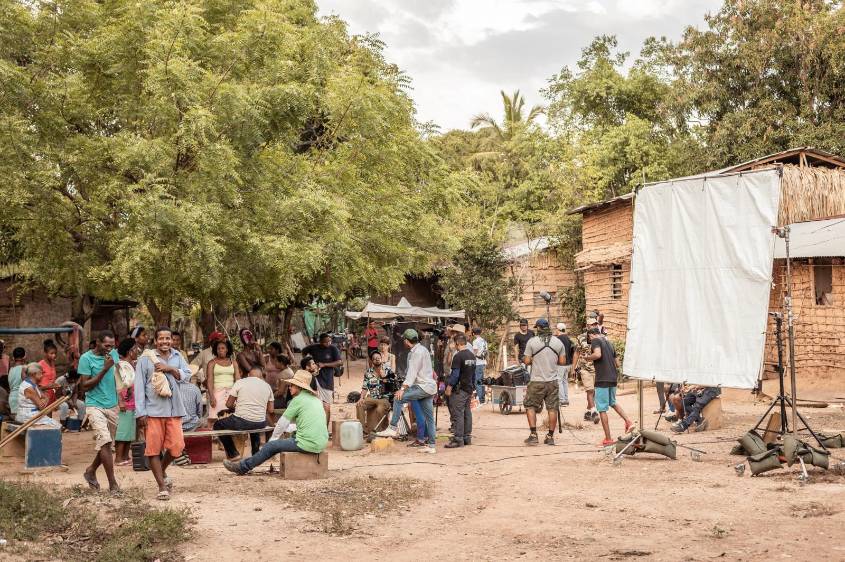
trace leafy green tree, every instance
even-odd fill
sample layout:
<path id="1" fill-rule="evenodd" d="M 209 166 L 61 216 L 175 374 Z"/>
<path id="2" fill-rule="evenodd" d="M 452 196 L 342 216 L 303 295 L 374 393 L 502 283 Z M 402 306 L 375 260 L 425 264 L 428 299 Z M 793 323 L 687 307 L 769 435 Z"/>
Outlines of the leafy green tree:
<path id="1" fill-rule="evenodd" d="M 0 72 L 5 88 L 0 100 L 1 199 L 5 205 L 0 227 L 13 232 L 22 272 L 52 291 L 66 294 L 140 298 L 158 321 L 167 321 L 176 303 L 189 297 L 208 310 L 214 305 L 244 306 L 265 302 L 286 304 L 318 297 L 339 298 L 356 291 L 386 292 L 398 285 L 407 271 L 424 271 L 449 251 L 448 237 L 441 236 L 464 177 L 449 170 L 417 131 L 405 76 L 382 58 L 382 44 L 372 36 L 350 37 L 340 19 L 318 20 L 313 0 L 96 2 L 92 0 L 48 2 L 0 0 Z"/>
<path id="2" fill-rule="evenodd" d="M 485 330 L 494 330 L 516 316 L 512 303 L 518 299 L 520 287 L 516 278 L 507 275 L 507 261 L 498 244 L 486 233 L 474 232 L 464 238 L 460 245 L 461 250 L 453 257 L 451 265 L 443 270 L 441 281 L 444 291 L 444 297 L 450 307 L 464 309 L 470 322 L 474 322 Z"/>

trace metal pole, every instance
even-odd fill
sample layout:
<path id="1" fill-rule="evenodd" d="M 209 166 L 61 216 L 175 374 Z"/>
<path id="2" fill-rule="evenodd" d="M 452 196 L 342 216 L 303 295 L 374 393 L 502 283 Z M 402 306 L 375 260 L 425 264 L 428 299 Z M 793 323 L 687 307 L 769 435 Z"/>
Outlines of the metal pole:
<path id="1" fill-rule="evenodd" d="M 790 228 L 788 225 L 784 227 L 784 234 L 786 261 L 787 279 L 787 296 L 785 300 L 787 319 L 789 350 L 790 382 L 791 384 L 791 413 L 792 433 L 793 437 L 797 439 L 796 384 L 795 357 L 794 344 L 794 322 L 792 306 L 792 285 L 790 255 Z"/>
<path id="2" fill-rule="evenodd" d="M 642 429 L 644 422 L 644 415 L 643 392 L 643 381 L 638 379 L 637 383 L 638 397 L 638 411 L 639 423 L 638 427 Z"/>

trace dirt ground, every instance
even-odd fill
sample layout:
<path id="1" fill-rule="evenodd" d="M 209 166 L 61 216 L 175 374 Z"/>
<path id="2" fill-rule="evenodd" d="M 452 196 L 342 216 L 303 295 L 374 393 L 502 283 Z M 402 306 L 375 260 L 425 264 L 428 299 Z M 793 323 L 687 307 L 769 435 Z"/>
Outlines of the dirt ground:
<path id="1" fill-rule="evenodd" d="M 728 455 L 735 439 L 755 423 L 768 404 L 754 401 L 747 392 L 724 392 L 725 429 L 678 436 L 677 441 L 707 451 L 698 462 L 680 448 L 677 461 L 640 453 L 615 467 L 597 445 L 601 438 L 600 427 L 590 423 L 579 430 L 585 395 L 572 385 L 565 421 L 577 427 L 558 437 L 556 446 L 525 447 L 526 420 L 516 409 L 507 417 L 487 404 L 474 412 L 473 446 L 450 451 L 438 445 L 437 455 L 422 455 L 398 442 L 390 451 L 329 452 L 330 478 L 322 481 L 288 482 L 260 467 L 257 474 L 239 477 L 224 471 L 218 450 L 213 464 L 170 469 L 177 486 L 170 506 L 189 507 L 196 517 L 195 538 L 182 548 L 185 560 L 276 560 L 288 557 L 387 560 L 453 559 L 595 559 L 692 560 L 845 559 L 842 531 L 845 526 L 845 476 L 810 468 L 811 483 L 799 486 L 797 467 L 770 472 L 760 477 L 736 476 L 733 466 L 744 459 Z M 70 470 L 23 476 L 12 464 L 0 467 L 2 477 L 62 486 L 80 485 L 83 468 L 90 459 L 90 434 L 67 434 L 64 455 Z M 841 402 L 822 409 L 802 409 L 815 429 L 845 431 Z M 124 488 L 138 490 L 152 502 L 155 490 L 151 474 L 121 467 L 117 477 Z M 799 396 L 814 398 L 845 398 L 845 391 L 823 381 L 799 386 Z M 363 361 L 356 362 L 338 390 L 338 403 L 359 384 Z M 653 386 L 646 389 L 645 426 L 654 427 L 657 398 Z M 636 415 L 636 395 L 621 396 L 620 403 L 632 417 Z M 353 406 L 337 403 L 332 413 L 337 418 L 354 416 Z M 449 426 L 447 410 L 439 408 L 438 431 L 445 436 Z M 611 415 L 613 435 L 622 433 L 622 420 Z M 775 387 L 768 381 L 765 390 L 773 395 Z"/>

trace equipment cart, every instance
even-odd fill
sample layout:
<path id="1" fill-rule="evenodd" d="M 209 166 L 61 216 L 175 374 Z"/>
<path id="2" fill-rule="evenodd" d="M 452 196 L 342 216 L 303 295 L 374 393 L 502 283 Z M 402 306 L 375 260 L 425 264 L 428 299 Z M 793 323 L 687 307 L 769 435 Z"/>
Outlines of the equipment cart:
<path id="1" fill-rule="evenodd" d="M 502 415 L 506 415 L 510 414 L 514 406 L 519 406 L 521 412 L 527 386 L 511 386 L 489 385 L 491 392 L 493 409 L 498 405 L 499 410 Z"/>

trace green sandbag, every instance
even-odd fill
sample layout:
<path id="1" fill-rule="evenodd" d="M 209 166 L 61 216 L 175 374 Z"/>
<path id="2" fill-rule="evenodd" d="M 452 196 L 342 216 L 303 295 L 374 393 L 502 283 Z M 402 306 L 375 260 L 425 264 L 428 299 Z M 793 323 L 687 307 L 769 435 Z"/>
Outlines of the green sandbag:
<path id="1" fill-rule="evenodd" d="M 615 450 L 617 454 L 621 452 L 634 439 L 637 437 L 620 437 L 617 441 L 615 446 Z M 627 449 L 624 454 L 627 455 L 633 455 L 636 451 L 638 445 L 635 444 Z"/>
<path id="2" fill-rule="evenodd" d="M 822 450 L 810 446 L 806 446 L 801 456 L 805 464 L 809 464 L 825 470 L 829 468 L 829 454 Z"/>
<path id="3" fill-rule="evenodd" d="M 819 433 L 818 436 L 820 441 L 825 447 L 829 449 L 836 448 L 841 448 L 845 447 L 845 436 L 842 434 L 833 435 L 831 436 Z"/>
<path id="4" fill-rule="evenodd" d="M 731 455 L 742 456 L 746 456 L 746 454 L 743 445 L 739 443 L 737 443 L 731 450 L 729 454 Z"/>
<path id="5" fill-rule="evenodd" d="M 761 453 L 766 452 L 767 448 L 761 437 L 753 430 L 745 434 L 739 441 L 748 456 L 753 456 Z"/>
<path id="6" fill-rule="evenodd" d="M 751 469 L 751 473 L 755 476 L 768 471 L 780 468 L 782 468 L 782 465 L 778 458 L 780 451 L 776 448 L 755 455 L 749 456 L 747 459 Z"/>
<path id="7" fill-rule="evenodd" d="M 797 457 L 804 444 L 790 435 L 785 435 L 783 438 L 783 443 L 782 447 L 785 459 L 786 457 L 787 466 L 792 466 L 797 461 Z"/>
<path id="8" fill-rule="evenodd" d="M 643 437 L 647 440 L 662 445 L 667 445 L 671 442 L 670 438 L 661 433 L 655 431 L 647 430 L 641 430 L 640 432 Z"/>
<path id="9" fill-rule="evenodd" d="M 651 440 L 645 439 L 643 452 L 659 454 L 667 457 L 671 459 L 676 459 L 676 447 L 674 443 L 670 441 L 666 444 L 662 444 Z"/>

